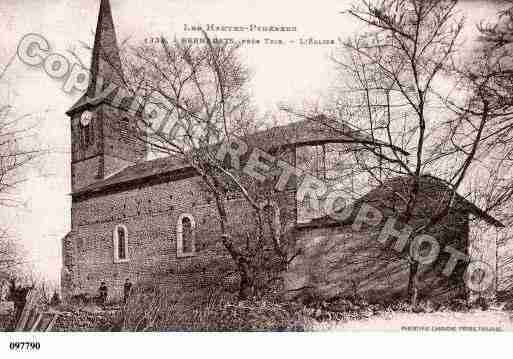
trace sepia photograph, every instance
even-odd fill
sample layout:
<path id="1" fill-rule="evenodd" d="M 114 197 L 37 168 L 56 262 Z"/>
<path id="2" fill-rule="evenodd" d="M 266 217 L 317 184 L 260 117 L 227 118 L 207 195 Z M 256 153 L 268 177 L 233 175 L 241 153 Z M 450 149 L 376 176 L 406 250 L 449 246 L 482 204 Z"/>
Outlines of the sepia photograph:
<path id="1" fill-rule="evenodd" d="M 0 0 L 0 340 L 7 357 L 30 352 L 53 357 L 91 348 L 107 355 L 133 354 L 147 345 L 184 343 L 177 355 L 211 356 L 212 343 L 238 342 L 229 356 L 240 357 L 253 345 L 255 354 L 282 345 L 293 349 L 284 356 L 329 356 L 321 350 L 355 339 L 359 348 L 346 354 L 361 356 L 371 337 L 376 339 L 376 356 L 389 338 L 418 338 L 418 345 L 442 336 L 453 347 L 484 344 L 472 338 L 499 338 L 506 342 L 513 329 L 513 150 L 513 2 L 508 0 L 345 0 L 308 1 L 230 0 Z M 315 350 L 314 339 L 323 342 Z M 310 342 L 308 352 L 299 349 Z"/>

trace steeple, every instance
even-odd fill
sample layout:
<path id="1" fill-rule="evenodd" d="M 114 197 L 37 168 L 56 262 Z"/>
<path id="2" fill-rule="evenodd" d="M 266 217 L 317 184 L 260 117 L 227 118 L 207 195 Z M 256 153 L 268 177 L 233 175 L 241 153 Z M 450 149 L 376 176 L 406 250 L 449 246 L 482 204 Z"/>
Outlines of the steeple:
<path id="1" fill-rule="evenodd" d="M 103 77 L 105 86 L 112 82 L 122 85 L 121 74 L 122 68 L 120 56 L 114 25 L 111 8 L 109 0 L 101 0 L 97 26 L 91 63 L 90 72 L 90 80 L 87 94 L 90 96 L 94 95 L 95 88 L 99 77 Z"/>
<path id="2" fill-rule="evenodd" d="M 72 191 L 76 192 L 80 189 L 102 180 L 115 173 L 144 159 L 146 155 L 146 147 L 144 142 L 137 138 L 135 131 L 130 130 L 136 128 L 137 115 L 130 112 L 122 106 L 113 104 L 112 99 L 118 91 L 111 92 L 114 96 L 100 97 L 98 101 L 89 101 L 97 98 L 102 90 L 113 84 L 122 86 L 122 67 L 109 0 L 101 0 L 90 70 L 90 78 L 87 91 L 67 113 L 71 120 L 71 153 Z M 102 86 L 97 93 L 97 84 Z"/>

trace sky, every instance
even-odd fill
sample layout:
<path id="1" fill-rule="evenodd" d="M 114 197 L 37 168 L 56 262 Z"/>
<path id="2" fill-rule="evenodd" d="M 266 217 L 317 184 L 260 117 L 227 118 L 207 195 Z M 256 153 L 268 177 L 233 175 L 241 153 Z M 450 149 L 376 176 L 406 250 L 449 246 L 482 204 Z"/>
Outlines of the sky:
<path id="1" fill-rule="evenodd" d="M 75 51 L 87 67 L 90 54 L 80 45 L 93 43 L 100 0 L 3 0 L 0 9 L 0 71 L 13 59 L 0 83 L 0 97 L 8 97 L 18 114 L 30 113 L 35 127 L 35 140 L 49 152 L 28 170 L 26 182 L 19 186 L 18 193 L 24 205 L 18 209 L 0 210 L 0 221 L 14 232 L 25 250 L 27 260 L 38 274 L 51 281 L 58 281 L 61 265 L 60 239 L 70 230 L 70 141 L 69 120 L 65 113 L 78 98 L 78 93 L 68 94 L 62 91 L 63 81 L 50 78 L 41 68 L 30 67 L 14 57 L 20 39 L 26 34 L 35 33 L 47 38 L 52 51 L 66 56 L 71 62 L 75 62 L 69 51 Z M 295 26 L 298 31 L 291 34 L 254 34 L 246 33 L 238 38 L 253 37 L 263 41 L 266 37 L 285 40 L 311 37 L 322 40 L 335 40 L 344 39 L 359 29 L 355 21 L 341 13 L 349 7 L 350 0 L 297 1 L 293 0 L 110 0 L 119 42 L 127 38 L 133 44 L 148 38 L 162 35 L 169 38 L 184 36 L 184 24 L 255 25 L 272 25 Z M 243 48 L 243 57 L 253 73 L 251 84 L 255 101 L 262 112 L 275 110 L 279 103 L 299 104 L 306 99 L 321 96 L 333 81 L 329 54 L 337 48 L 333 46 L 268 45 L 263 44 Z M 470 44 L 476 35 L 475 26 L 480 20 L 492 18 L 502 5 L 493 1 L 465 1 L 460 7 L 468 20 L 464 34 Z"/>

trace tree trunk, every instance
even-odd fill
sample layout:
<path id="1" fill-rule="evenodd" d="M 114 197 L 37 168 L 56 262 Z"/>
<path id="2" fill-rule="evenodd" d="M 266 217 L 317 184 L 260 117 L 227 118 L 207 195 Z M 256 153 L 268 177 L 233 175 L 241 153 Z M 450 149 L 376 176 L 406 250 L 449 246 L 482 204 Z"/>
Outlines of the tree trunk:
<path id="1" fill-rule="evenodd" d="M 227 230 L 227 217 L 226 210 L 224 206 L 223 199 L 216 193 L 214 193 L 218 211 L 222 242 L 228 252 L 236 264 L 237 265 L 237 269 L 240 275 L 239 294 L 239 299 L 244 300 L 252 296 L 254 291 L 254 278 L 249 261 L 245 257 L 232 243 Z"/>
<path id="2" fill-rule="evenodd" d="M 253 296 L 254 292 L 254 283 L 253 276 L 250 269 L 248 264 L 244 261 L 240 261 L 238 267 L 239 265 L 239 271 L 241 276 L 239 290 L 239 300 L 245 300 Z"/>
<path id="3" fill-rule="evenodd" d="M 408 286 L 408 294 L 410 301 L 411 306 L 416 309 L 418 302 L 418 271 L 419 263 L 415 261 L 414 262 L 410 264 L 410 268 Z"/>
<path id="4" fill-rule="evenodd" d="M 210 175 L 203 171 L 201 167 L 196 166 L 196 168 L 201 175 L 205 183 L 209 188 L 215 199 L 218 214 L 218 218 L 221 232 L 221 240 L 225 248 L 237 266 L 237 270 L 240 276 L 239 293 L 239 299 L 244 300 L 254 296 L 255 292 L 256 275 L 251 261 L 253 257 L 248 247 L 246 253 L 235 246 L 228 232 L 228 217 L 225 205 L 225 196 L 218 190 L 219 185 L 215 177 Z M 245 191 L 243 187 L 240 187 L 244 195 L 257 212 L 257 218 L 259 218 L 259 229 L 260 247 L 264 246 L 263 238 L 262 215 L 261 208 L 253 201 Z M 249 241 L 246 246 L 249 247 Z"/>

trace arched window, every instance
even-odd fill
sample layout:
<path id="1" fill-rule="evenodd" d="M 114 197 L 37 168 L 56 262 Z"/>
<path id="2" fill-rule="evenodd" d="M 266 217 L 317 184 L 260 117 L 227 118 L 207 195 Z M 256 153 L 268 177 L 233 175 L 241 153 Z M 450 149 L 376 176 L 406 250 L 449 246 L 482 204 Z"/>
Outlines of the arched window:
<path id="1" fill-rule="evenodd" d="M 195 255 L 195 222 L 193 216 L 189 214 L 182 214 L 178 219 L 176 231 L 177 235 L 177 257 L 189 257 Z"/>
<path id="2" fill-rule="evenodd" d="M 117 225 L 114 230 L 113 237 L 114 261 L 115 263 L 126 262 L 129 260 L 128 253 L 128 233 L 127 228 L 123 225 Z"/>

